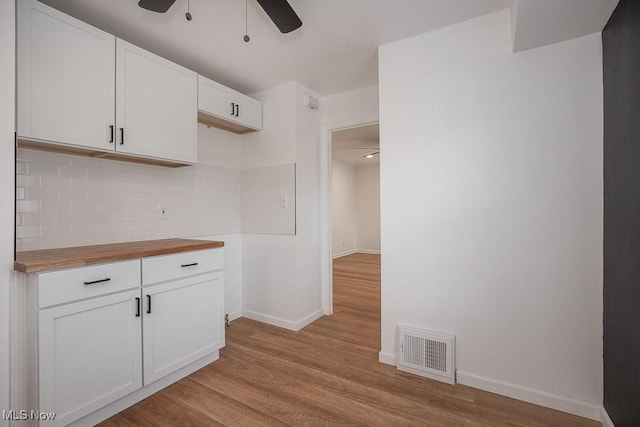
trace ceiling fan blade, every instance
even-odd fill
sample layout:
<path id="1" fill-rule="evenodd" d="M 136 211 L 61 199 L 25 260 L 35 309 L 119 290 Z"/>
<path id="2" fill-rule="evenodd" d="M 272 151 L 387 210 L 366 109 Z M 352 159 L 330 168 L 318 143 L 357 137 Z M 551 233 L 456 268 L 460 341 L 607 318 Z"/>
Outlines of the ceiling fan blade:
<path id="1" fill-rule="evenodd" d="M 173 4 L 176 0 L 139 0 L 138 5 L 142 8 L 153 11 L 159 13 L 164 13 L 168 11 L 168 10 Z"/>
<path id="2" fill-rule="evenodd" d="M 302 26 L 302 22 L 298 16 L 290 5 L 287 0 L 256 0 L 282 33 L 288 33 Z"/>

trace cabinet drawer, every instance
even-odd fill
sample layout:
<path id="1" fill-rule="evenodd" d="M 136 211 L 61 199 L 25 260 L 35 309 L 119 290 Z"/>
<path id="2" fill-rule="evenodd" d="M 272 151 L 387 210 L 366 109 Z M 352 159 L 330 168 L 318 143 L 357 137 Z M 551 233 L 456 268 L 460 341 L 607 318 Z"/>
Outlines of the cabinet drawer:
<path id="1" fill-rule="evenodd" d="M 92 297 L 140 286 L 140 259 L 121 262 L 95 265 L 43 273 L 38 274 L 38 307 L 40 308 Z"/>
<path id="2" fill-rule="evenodd" d="M 142 278 L 143 286 L 218 270 L 223 268 L 223 248 L 216 248 L 206 250 L 186 252 L 161 256 L 145 258 L 142 261 Z"/>

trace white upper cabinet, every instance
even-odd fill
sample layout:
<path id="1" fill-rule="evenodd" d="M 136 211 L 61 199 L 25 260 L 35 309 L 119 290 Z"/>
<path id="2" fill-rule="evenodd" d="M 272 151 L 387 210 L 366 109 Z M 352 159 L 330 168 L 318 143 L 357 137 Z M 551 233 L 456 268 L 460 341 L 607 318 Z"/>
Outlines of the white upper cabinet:
<path id="1" fill-rule="evenodd" d="M 197 163 L 197 74 L 192 71 L 124 41 L 117 39 L 116 101 L 117 145 L 116 150 L 121 152 L 176 160 L 193 163 Z"/>
<path id="2" fill-rule="evenodd" d="M 106 150 L 113 150 L 114 144 L 111 140 L 111 128 L 115 123 L 115 37 L 98 29 L 72 18 L 36 1 L 22 0 L 17 2 L 18 7 L 17 66 L 17 130 L 20 137 L 96 148 Z"/>
<path id="3" fill-rule="evenodd" d="M 18 60 L 17 69 L 18 91 L 18 139 L 25 147 L 40 148 L 39 142 L 54 143 L 69 146 L 66 151 L 83 152 L 110 158 L 125 156 L 153 162 L 157 159 L 174 165 L 197 163 L 197 74 L 183 67 L 128 43 L 34 0 L 22 0 L 18 3 Z"/>
<path id="4" fill-rule="evenodd" d="M 198 76 L 198 118 L 200 122 L 237 133 L 245 133 L 262 129 L 262 103 L 225 86 L 202 76 Z"/>

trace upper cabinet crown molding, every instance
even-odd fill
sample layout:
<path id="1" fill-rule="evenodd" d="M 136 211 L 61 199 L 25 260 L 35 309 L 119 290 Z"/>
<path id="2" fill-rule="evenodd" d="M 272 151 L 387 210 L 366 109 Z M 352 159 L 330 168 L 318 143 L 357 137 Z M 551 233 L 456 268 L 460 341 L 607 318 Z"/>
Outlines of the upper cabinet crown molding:
<path id="1" fill-rule="evenodd" d="M 26 147 L 173 166 L 179 166 L 197 163 L 197 73 L 142 49 L 34 0 L 18 1 L 17 128 L 19 143 Z"/>
<path id="2" fill-rule="evenodd" d="M 262 129 L 262 103 L 210 79 L 198 75 L 198 120 L 204 124 L 240 134 L 256 131 Z"/>

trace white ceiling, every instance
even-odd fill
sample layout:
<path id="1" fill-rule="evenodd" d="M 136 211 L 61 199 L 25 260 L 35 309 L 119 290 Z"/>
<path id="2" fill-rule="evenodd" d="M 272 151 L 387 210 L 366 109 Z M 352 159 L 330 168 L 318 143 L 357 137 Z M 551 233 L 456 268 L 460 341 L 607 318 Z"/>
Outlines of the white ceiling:
<path id="1" fill-rule="evenodd" d="M 511 0 L 288 0 L 303 21 L 302 28 L 286 35 L 281 34 L 254 0 L 248 0 L 248 21 L 251 43 L 246 43 L 241 39 L 245 33 L 245 0 L 189 0 L 193 21 L 186 21 L 187 0 L 177 0 L 167 14 L 159 14 L 138 8 L 136 0 L 43 0 L 49 5 L 242 92 L 251 93 L 291 81 L 297 81 L 324 96 L 377 83 L 377 46 L 386 43 L 439 28 L 511 6 Z"/>
<path id="2" fill-rule="evenodd" d="M 377 84 L 377 46 L 460 22 L 505 8 L 511 8 L 514 51 L 524 50 L 601 31 L 619 0 L 288 0 L 303 21 L 303 27 L 289 34 L 281 34 L 255 0 L 247 0 L 250 43 L 245 43 L 242 38 L 245 33 L 245 0 L 190 0 L 193 21 L 188 22 L 184 17 L 188 0 L 177 0 L 166 14 L 159 14 L 139 8 L 136 0 L 41 0 L 49 5 L 242 92 L 249 94 L 291 81 L 297 81 L 323 96 Z"/>
<path id="3" fill-rule="evenodd" d="M 374 153 L 379 151 L 379 124 L 373 124 L 332 132 L 331 136 L 332 150 L 332 159 L 348 163 L 357 166 L 363 165 L 378 164 L 380 155 L 376 155 L 368 160 L 365 155 Z"/>
<path id="4" fill-rule="evenodd" d="M 571 39 L 602 31 L 619 0 L 518 0 L 512 11 L 512 26 L 516 28 L 513 39 L 513 50 L 516 52 L 534 48 L 565 40 Z"/>

